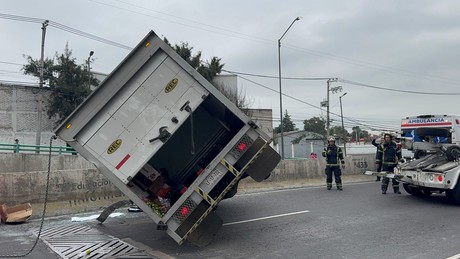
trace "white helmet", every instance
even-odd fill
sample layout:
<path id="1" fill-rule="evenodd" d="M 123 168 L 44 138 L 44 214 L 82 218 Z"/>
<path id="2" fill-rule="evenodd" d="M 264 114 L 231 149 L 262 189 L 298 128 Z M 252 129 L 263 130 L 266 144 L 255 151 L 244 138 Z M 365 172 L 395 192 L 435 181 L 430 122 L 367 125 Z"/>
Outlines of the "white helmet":
<path id="1" fill-rule="evenodd" d="M 334 141 L 335 142 L 336 141 L 334 137 L 332 136 L 328 138 L 328 141 Z"/>

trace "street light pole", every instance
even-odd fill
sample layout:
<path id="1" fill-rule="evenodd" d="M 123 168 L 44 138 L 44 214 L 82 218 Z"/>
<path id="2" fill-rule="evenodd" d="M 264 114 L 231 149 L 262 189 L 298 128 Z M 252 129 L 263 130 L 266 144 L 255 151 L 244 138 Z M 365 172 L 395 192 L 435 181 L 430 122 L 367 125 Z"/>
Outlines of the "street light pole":
<path id="1" fill-rule="evenodd" d="M 282 39 L 295 22 L 301 19 L 301 17 L 296 17 L 289 26 L 283 34 L 278 40 L 278 55 L 279 75 L 279 86 L 280 106 L 280 128 L 281 144 L 280 142 L 281 147 L 280 152 L 281 150 L 281 159 L 285 160 L 284 159 L 284 131 L 283 118 L 282 97 L 282 90 L 281 69 L 281 56 L 280 52 L 281 46 L 281 41 Z"/>
<path id="2" fill-rule="evenodd" d="M 342 97 L 346 95 L 348 93 L 346 92 L 339 97 L 340 103 L 341 115 L 342 125 L 342 129 L 344 135 L 345 133 L 343 117 L 342 102 Z M 344 154 L 346 157 L 346 134 L 343 139 L 344 143 Z"/>
<path id="3" fill-rule="evenodd" d="M 91 88 L 91 79 L 90 64 L 90 59 L 91 57 L 94 53 L 94 51 L 90 51 L 89 56 L 87 60 L 88 70 L 88 87 Z"/>

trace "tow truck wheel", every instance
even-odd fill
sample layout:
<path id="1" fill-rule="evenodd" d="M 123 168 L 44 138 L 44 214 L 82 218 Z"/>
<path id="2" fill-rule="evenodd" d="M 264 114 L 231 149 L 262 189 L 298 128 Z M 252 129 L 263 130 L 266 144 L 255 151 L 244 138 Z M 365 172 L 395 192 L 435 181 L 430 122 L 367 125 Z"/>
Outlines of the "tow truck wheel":
<path id="1" fill-rule="evenodd" d="M 423 196 L 427 196 L 427 197 L 432 195 L 432 194 L 431 190 L 426 188 L 422 188 L 421 191 L 421 192 Z"/>
<path id="2" fill-rule="evenodd" d="M 446 151 L 446 154 L 448 161 L 453 161 L 460 157 L 460 147 L 456 146 L 449 146 Z"/>
<path id="3" fill-rule="evenodd" d="M 422 189 L 416 187 L 410 186 L 408 186 L 410 185 L 405 183 L 404 182 L 403 187 L 407 193 L 417 197 L 425 195 L 422 191 Z M 431 196 L 431 191 L 430 194 Z"/>
<path id="4" fill-rule="evenodd" d="M 403 183 L 403 187 L 404 189 L 407 193 L 412 195 L 412 193 L 413 193 L 411 188 L 407 183 Z"/>
<path id="5" fill-rule="evenodd" d="M 426 156 L 427 152 L 424 150 L 416 150 L 414 153 L 414 157 L 415 159 L 419 159 L 425 156 Z"/>
<path id="6" fill-rule="evenodd" d="M 456 186 L 453 190 L 447 190 L 445 191 L 446 195 L 447 198 L 451 201 L 459 205 L 460 205 L 460 187 L 458 182 Z"/>

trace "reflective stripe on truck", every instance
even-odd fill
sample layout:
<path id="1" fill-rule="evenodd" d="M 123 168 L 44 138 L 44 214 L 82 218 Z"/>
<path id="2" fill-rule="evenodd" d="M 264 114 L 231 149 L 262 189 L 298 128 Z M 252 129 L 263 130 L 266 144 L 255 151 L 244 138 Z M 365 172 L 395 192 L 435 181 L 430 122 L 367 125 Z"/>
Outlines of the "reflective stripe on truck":
<path id="1" fill-rule="evenodd" d="M 269 142 L 266 142 L 264 146 L 259 150 L 255 156 L 253 156 L 249 163 L 240 171 L 235 170 L 236 174 L 236 176 L 234 179 L 224 190 L 217 198 L 215 201 L 203 214 L 190 229 L 183 237 L 179 244 L 182 244 L 193 231 L 197 228 L 210 212 L 212 212 L 216 205 L 221 201 L 224 196 L 240 179 L 246 169 L 262 154 L 265 148 L 269 147 Z M 224 159 L 220 161 L 223 164 L 227 164 L 229 163 L 224 160 Z"/>

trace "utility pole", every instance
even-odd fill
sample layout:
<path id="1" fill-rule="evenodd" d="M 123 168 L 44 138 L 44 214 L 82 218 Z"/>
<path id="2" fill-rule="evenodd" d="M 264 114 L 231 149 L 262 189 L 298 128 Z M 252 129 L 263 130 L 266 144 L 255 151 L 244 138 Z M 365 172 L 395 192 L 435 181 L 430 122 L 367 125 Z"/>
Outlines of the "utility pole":
<path id="1" fill-rule="evenodd" d="M 326 130 L 326 135 L 327 139 L 329 137 L 330 121 L 330 108 L 329 99 L 330 85 L 331 79 L 328 79 L 327 82 L 327 113 Z"/>
<path id="2" fill-rule="evenodd" d="M 36 137 L 36 146 L 40 145 L 41 141 L 42 121 L 42 91 L 44 80 L 44 46 L 45 42 L 46 28 L 48 25 L 49 21 L 45 20 L 42 24 L 42 34 L 41 49 L 40 70 L 39 89 L 37 99 L 38 100 L 37 105 L 37 113 L 38 121 Z M 39 153 L 39 149 L 37 146 L 37 150 L 36 153 Z"/>
<path id="3" fill-rule="evenodd" d="M 281 41 L 286 34 L 295 22 L 301 19 L 303 17 L 296 17 L 291 23 L 284 33 L 283 34 L 278 40 L 278 57 L 279 77 L 279 87 L 280 107 L 280 123 L 281 151 L 281 159 L 284 160 L 284 125 L 283 118 L 282 97 L 282 87 L 281 66 Z"/>
<path id="4" fill-rule="evenodd" d="M 344 147 L 344 154 L 346 157 L 346 137 L 347 139 L 345 132 L 343 116 L 342 101 L 342 97 L 346 95 L 347 94 L 346 92 L 339 97 L 340 103 L 341 115 L 342 127 L 342 131 L 344 135 L 343 137 Z"/>

